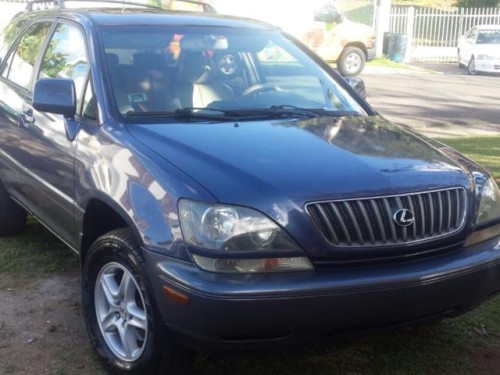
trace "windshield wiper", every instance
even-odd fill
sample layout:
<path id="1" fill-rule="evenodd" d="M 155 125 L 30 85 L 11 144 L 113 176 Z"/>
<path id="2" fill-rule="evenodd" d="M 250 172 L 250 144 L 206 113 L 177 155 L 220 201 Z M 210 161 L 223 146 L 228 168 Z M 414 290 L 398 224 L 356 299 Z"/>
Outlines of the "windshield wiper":
<path id="1" fill-rule="evenodd" d="M 197 107 L 190 107 L 180 108 L 173 111 L 141 112 L 136 112 L 130 111 L 126 113 L 126 117 L 167 117 L 179 119 L 183 119 L 227 121 L 255 120 L 265 118 L 279 119 L 280 118 L 292 118 L 296 117 L 305 118 L 314 118 L 322 116 L 332 116 L 336 117 L 358 115 L 360 113 L 353 111 L 335 111 L 318 108 L 303 108 L 290 105 L 275 105 L 265 108 L 252 108 L 224 109 Z"/>
<path id="2" fill-rule="evenodd" d="M 288 105 L 274 105 L 267 108 L 257 108 L 222 110 L 227 116 L 233 116 L 248 117 L 246 116 L 256 117 L 285 118 L 297 117 L 308 118 L 313 118 L 324 116 L 332 117 L 353 116 L 359 116 L 359 112 L 353 111 L 329 110 L 321 108 L 311 108 L 297 107 L 292 105 Z"/>
<path id="3" fill-rule="evenodd" d="M 142 112 L 128 111 L 126 114 L 127 117 L 163 117 L 179 119 L 189 119 L 208 120 L 223 121 L 234 120 L 229 117 L 224 115 L 225 111 L 216 109 L 206 108 L 187 107 L 185 108 L 181 108 L 174 111 L 150 111 Z M 212 113 L 206 113 L 208 112 L 217 112 L 221 114 L 219 115 Z"/>

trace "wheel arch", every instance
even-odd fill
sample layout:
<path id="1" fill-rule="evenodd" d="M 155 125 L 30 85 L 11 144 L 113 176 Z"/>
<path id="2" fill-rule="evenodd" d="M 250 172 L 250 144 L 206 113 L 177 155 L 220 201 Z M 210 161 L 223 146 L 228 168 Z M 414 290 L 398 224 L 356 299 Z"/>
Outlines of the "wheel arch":
<path id="1" fill-rule="evenodd" d="M 350 42 L 346 44 L 343 48 L 342 52 L 343 54 L 345 50 L 350 47 L 354 47 L 358 48 L 362 50 L 365 56 L 365 59 L 369 58 L 368 57 L 368 52 L 366 47 L 362 42 L 358 41 L 353 41 L 355 42 Z"/>
<path id="2" fill-rule="evenodd" d="M 95 241 L 99 237 L 113 230 L 123 228 L 130 228 L 137 240 L 141 239 L 137 228 L 129 216 L 117 205 L 105 199 L 94 197 L 86 204 L 82 220 L 81 228 L 80 251 L 80 262 L 83 263 L 90 247 Z"/>

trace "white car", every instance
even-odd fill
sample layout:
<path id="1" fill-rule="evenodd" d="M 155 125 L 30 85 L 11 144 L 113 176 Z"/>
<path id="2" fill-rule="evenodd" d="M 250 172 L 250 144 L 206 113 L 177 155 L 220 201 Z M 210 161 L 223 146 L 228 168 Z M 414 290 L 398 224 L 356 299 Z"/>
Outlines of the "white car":
<path id="1" fill-rule="evenodd" d="M 458 43 L 458 63 L 459 67 L 466 66 L 469 74 L 475 74 L 478 72 L 500 73 L 500 25 L 480 25 L 469 29 L 466 34 L 460 37 Z"/>

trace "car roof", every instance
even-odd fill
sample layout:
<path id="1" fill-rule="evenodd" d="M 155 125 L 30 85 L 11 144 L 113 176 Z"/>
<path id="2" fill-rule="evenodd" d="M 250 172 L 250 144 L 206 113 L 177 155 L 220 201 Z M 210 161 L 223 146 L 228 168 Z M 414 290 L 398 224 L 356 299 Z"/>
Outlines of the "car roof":
<path id="1" fill-rule="evenodd" d="M 25 12 L 25 13 L 42 16 L 60 16 L 65 15 L 71 18 L 87 18 L 99 25 L 114 26 L 163 25 L 186 26 L 203 26 L 254 29 L 276 29 L 276 27 L 261 21 L 245 18 L 215 14 L 216 13 L 204 13 L 141 8 L 129 8 L 125 9 L 117 8 L 68 8 L 64 9 L 33 11 Z"/>

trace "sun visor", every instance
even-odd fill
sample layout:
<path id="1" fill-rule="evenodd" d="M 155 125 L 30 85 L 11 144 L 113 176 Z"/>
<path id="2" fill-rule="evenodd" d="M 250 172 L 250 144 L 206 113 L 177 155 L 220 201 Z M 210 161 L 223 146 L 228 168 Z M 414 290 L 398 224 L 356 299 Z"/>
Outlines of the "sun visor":
<path id="1" fill-rule="evenodd" d="M 257 53 L 263 50 L 269 43 L 269 39 L 263 35 L 257 32 L 253 35 L 249 35 L 249 33 L 241 34 L 229 35 L 227 36 L 229 47 L 232 50 Z"/>
<path id="2" fill-rule="evenodd" d="M 228 50 L 244 52 L 259 52 L 265 48 L 269 43 L 269 39 L 257 33 L 257 35 L 241 34 L 237 33 L 231 34 L 224 35 L 185 35 L 180 41 L 181 50 L 186 51 L 198 51 L 196 52 L 211 50 Z"/>

